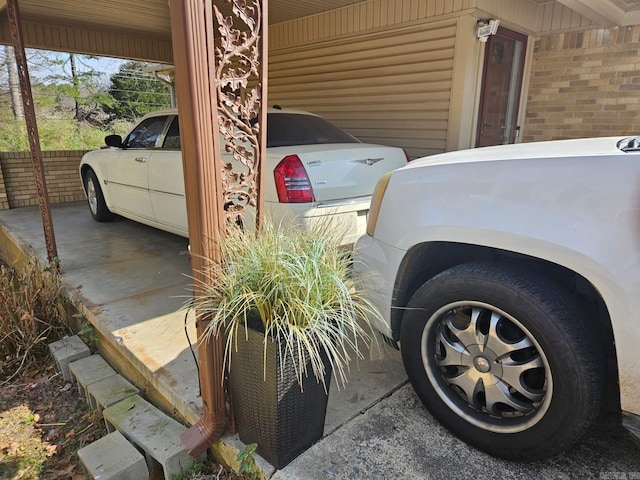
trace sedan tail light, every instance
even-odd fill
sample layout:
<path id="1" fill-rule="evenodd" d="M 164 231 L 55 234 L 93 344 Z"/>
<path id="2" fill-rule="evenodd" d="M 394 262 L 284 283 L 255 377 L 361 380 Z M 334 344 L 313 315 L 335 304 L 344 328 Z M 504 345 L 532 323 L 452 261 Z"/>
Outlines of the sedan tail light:
<path id="1" fill-rule="evenodd" d="M 407 161 L 407 163 L 411 161 L 411 159 L 407 151 L 405 150 L 407 149 L 403 149 L 403 151 Z"/>
<path id="2" fill-rule="evenodd" d="M 313 192 L 309 178 L 300 159 L 297 155 L 290 155 L 283 158 L 275 168 L 274 173 L 276 188 L 280 203 L 308 203 L 314 201 L 314 197 Z"/>

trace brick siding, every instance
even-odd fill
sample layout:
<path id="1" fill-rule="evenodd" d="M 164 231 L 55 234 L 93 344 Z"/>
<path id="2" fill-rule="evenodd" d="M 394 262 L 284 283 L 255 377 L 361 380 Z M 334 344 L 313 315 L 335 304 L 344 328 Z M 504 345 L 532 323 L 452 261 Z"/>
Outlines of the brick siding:
<path id="1" fill-rule="evenodd" d="M 524 142 L 583 137 L 639 134 L 640 125 L 640 26 L 633 26 L 558 34 L 541 37 L 535 40 L 532 68 L 523 136 Z"/>
<path id="2" fill-rule="evenodd" d="M 38 205 L 38 199 L 30 152 L 0 152 L 0 210 L 25 206 Z M 78 171 L 80 160 L 85 151 L 43 151 L 43 161 L 49 199 L 51 204 L 84 200 L 85 198 Z"/>
<path id="3" fill-rule="evenodd" d="M 9 209 L 9 203 L 5 185 L 3 172 L 1 162 L 0 163 L 0 210 L 4 210 Z"/>

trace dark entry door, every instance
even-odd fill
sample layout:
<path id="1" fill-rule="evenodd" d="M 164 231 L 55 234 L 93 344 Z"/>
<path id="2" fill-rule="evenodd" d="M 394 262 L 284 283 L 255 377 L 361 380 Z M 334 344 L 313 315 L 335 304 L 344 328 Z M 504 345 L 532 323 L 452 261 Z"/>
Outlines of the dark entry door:
<path id="1" fill-rule="evenodd" d="M 516 124 L 521 90 L 527 37 L 516 32 L 500 27 L 495 35 L 490 36 L 487 42 L 485 53 L 483 76 L 476 144 L 477 147 L 514 143 L 520 129 Z"/>

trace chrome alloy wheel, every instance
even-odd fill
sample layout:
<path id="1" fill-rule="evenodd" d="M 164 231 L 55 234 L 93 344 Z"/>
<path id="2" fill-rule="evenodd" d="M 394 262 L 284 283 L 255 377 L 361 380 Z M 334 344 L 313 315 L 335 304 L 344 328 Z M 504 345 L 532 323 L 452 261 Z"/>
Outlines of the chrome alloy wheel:
<path id="1" fill-rule="evenodd" d="M 552 398 L 553 384 L 550 367 L 542 348 L 528 329 L 510 315 L 486 303 L 467 301 L 459 301 L 444 306 L 436 311 L 428 320 L 422 333 L 421 356 L 428 378 L 437 394 L 445 404 L 466 421 L 480 428 L 499 433 L 515 433 L 529 429 L 544 417 Z"/>
<path id="2" fill-rule="evenodd" d="M 87 184 L 86 188 L 87 192 L 87 196 L 90 209 L 93 215 L 96 215 L 98 210 L 98 200 L 96 192 L 96 188 L 94 184 L 93 180 L 90 175 L 87 179 Z"/>

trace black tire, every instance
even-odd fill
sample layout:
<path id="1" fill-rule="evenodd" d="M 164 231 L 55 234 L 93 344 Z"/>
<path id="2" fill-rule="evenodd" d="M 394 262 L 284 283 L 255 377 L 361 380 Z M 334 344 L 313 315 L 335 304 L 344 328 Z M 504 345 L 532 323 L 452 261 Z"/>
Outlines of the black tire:
<path id="1" fill-rule="evenodd" d="M 599 410 L 604 382 L 604 362 L 599 343 L 587 319 L 565 291 L 545 278 L 523 269 L 489 262 L 459 265 L 443 272 L 424 284 L 413 296 L 404 315 L 401 330 L 401 347 L 404 364 L 415 391 L 429 411 L 451 432 L 469 444 L 496 457 L 517 460 L 543 459 L 557 454 L 577 441 L 588 430 Z"/>
<path id="2" fill-rule="evenodd" d="M 114 216 L 107 206 L 97 177 L 93 170 L 88 169 L 84 176 L 85 189 L 91 214 L 94 220 L 101 222 L 106 222 L 112 220 Z"/>

